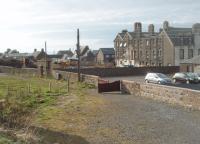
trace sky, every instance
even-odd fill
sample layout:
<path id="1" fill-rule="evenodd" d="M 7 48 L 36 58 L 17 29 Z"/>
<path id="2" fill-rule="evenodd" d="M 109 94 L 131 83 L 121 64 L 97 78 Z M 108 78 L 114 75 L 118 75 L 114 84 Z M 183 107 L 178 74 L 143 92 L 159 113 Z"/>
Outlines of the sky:
<path id="1" fill-rule="evenodd" d="M 46 40 L 48 53 L 55 53 L 59 50 L 68 50 L 70 47 L 73 51 L 76 47 L 76 31 L 78 27 L 80 30 L 80 41 L 81 45 L 87 45 L 92 49 L 98 49 L 104 47 L 113 47 L 113 41 L 118 32 L 122 31 L 123 28 L 133 32 L 133 26 L 135 22 L 142 22 L 143 26 L 143 31 L 147 31 L 147 26 L 152 23 L 155 25 L 157 31 L 162 25 L 163 21 L 168 20 L 171 26 L 188 27 L 192 27 L 193 24 L 200 22 L 200 0 L 122 0 L 49 0 L 0 0 L 0 52 L 4 52 L 7 48 L 16 49 L 22 52 L 32 52 L 36 47 L 39 51 L 43 47 Z"/>

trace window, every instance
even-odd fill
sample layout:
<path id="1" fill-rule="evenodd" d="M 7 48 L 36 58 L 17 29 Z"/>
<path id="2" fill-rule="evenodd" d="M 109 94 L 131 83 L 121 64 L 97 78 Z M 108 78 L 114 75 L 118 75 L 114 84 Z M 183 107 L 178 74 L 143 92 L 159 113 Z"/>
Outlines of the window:
<path id="1" fill-rule="evenodd" d="M 149 46 L 149 40 L 146 40 L 146 45 Z"/>
<path id="2" fill-rule="evenodd" d="M 159 53 L 158 54 L 160 58 L 162 55 L 162 51 L 163 50 L 159 49 Z"/>
<path id="3" fill-rule="evenodd" d="M 128 46 L 127 45 L 127 43 L 124 43 L 124 47 Z"/>
<path id="4" fill-rule="evenodd" d="M 153 50 L 153 56 L 155 60 L 156 58 L 156 50 Z"/>
<path id="5" fill-rule="evenodd" d="M 146 53 L 146 58 L 149 58 L 149 54 L 147 50 Z"/>
<path id="6" fill-rule="evenodd" d="M 124 44 L 120 43 L 120 47 L 122 47 L 122 45 Z"/>
<path id="7" fill-rule="evenodd" d="M 140 57 L 142 57 L 142 51 L 140 51 Z"/>
<path id="8" fill-rule="evenodd" d="M 134 53 L 132 49 L 131 51 L 131 60 L 135 59 L 134 58 L 134 55 L 133 57 Z"/>
<path id="9" fill-rule="evenodd" d="M 193 49 L 189 49 L 188 52 L 188 57 L 189 59 L 193 58 Z"/>
<path id="10" fill-rule="evenodd" d="M 106 55 L 106 58 L 110 58 L 110 55 Z"/>
<path id="11" fill-rule="evenodd" d="M 180 49 L 180 59 L 184 59 L 184 49 Z"/>
<path id="12" fill-rule="evenodd" d="M 135 50 L 134 52 L 134 58 L 138 57 L 137 56 L 137 52 Z"/>
<path id="13" fill-rule="evenodd" d="M 200 55 L 200 49 L 198 49 L 198 55 Z"/>

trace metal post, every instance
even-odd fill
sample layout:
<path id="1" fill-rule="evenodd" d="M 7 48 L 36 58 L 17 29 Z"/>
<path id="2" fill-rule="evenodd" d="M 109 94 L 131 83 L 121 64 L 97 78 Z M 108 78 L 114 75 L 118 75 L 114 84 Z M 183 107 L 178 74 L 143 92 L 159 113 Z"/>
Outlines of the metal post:
<path id="1" fill-rule="evenodd" d="M 82 81 L 81 80 L 80 75 L 80 40 L 79 29 L 77 29 L 77 50 L 78 64 L 78 82 Z"/>

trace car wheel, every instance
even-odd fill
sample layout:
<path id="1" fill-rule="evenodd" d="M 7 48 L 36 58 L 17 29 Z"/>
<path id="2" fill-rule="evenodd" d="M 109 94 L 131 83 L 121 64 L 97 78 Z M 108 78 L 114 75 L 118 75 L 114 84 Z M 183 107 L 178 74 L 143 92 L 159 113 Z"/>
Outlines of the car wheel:
<path id="1" fill-rule="evenodd" d="M 149 83 L 149 81 L 147 80 L 144 81 L 147 83 Z"/>
<path id="2" fill-rule="evenodd" d="M 176 83 L 176 79 L 173 79 L 173 82 Z"/>
<path id="3" fill-rule="evenodd" d="M 190 81 L 188 80 L 185 82 L 188 84 L 190 84 Z"/>

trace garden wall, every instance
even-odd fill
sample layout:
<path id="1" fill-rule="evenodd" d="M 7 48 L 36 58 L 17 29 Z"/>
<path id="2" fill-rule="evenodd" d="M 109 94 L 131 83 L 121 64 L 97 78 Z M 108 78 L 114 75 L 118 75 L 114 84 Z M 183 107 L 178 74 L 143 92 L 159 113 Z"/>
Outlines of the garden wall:
<path id="1" fill-rule="evenodd" d="M 58 73 L 59 74 L 60 74 L 63 79 L 68 79 L 69 77 L 70 81 L 77 81 L 78 79 L 78 75 L 77 73 L 62 71 L 57 70 L 53 70 L 52 73 L 53 77 L 56 78 Z M 84 82 L 88 83 L 89 84 L 95 84 L 93 85 L 98 86 L 98 83 L 99 77 L 97 76 L 82 74 L 81 75 L 81 81 Z"/>
<path id="2" fill-rule="evenodd" d="M 180 88 L 169 86 L 160 85 L 152 84 L 147 84 L 139 83 L 132 81 L 122 81 L 121 84 L 121 88 L 123 93 L 127 93 L 137 95 L 135 96 L 140 96 L 144 97 L 151 98 L 159 100 L 164 101 L 171 103 L 179 104 L 180 105 L 187 106 L 195 108 L 200 109 L 200 91 L 192 90 L 184 88 Z"/>
<path id="3" fill-rule="evenodd" d="M 85 68 L 80 70 L 81 73 L 90 75 L 94 75 L 102 77 L 106 77 L 121 76 L 128 76 L 141 75 L 145 75 L 149 72 L 155 72 L 167 74 L 172 74 L 178 72 L 179 72 L 180 68 L 175 66 L 169 66 L 165 67 L 143 67 L 125 68 Z M 63 71 L 65 71 L 77 73 L 77 69 L 67 69 Z"/>
<path id="4" fill-rule="evenodd" d="M 23 74 L 31 76 L 38 76 L 39 74 L 38 69 L 36 68 L 19 68 L 4 66 L 0 66 L 0 71 L 1 73 L 16 74 Z"/>

